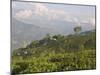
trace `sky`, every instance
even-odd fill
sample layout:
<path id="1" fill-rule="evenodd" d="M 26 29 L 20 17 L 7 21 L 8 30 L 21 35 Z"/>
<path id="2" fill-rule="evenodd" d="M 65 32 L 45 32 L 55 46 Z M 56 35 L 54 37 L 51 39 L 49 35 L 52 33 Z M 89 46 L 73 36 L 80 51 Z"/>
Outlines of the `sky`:
<path id="1" fill-rule="evenodd" d="M 43 3 L 27 2 L 23 2 L 13 1 L 12 4 L 12 17 L 23 22 L 33 24 L 33 20 L 34 21 L 38 22 L 37 21 L 41 23 L 41 21 L 44 25 L 44 23 L 46 24 L 50 23 L 54 21 L 58 21 L 61 20 L 63 21 L 76 23 L 77 25 L 81 25 L 83 23 L 87 23 L 93 26 L 95 26 L 95 6 L 90 6 L 78 5 L 62 4 Z"/>

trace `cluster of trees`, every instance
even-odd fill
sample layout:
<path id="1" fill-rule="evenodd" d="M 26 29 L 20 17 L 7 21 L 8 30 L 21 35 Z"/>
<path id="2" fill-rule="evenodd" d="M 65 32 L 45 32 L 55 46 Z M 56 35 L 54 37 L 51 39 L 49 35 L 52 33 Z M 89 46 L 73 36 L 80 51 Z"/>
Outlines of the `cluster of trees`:
<path id="1" fill-rule="evenodd" d="M 66 36 L 58 35 L 51 36 L 48 34 L 47 33 L 46 37 L 40 40 L 33 41 L 33 42 L 28 45 L 24 48 L 20 48 L 13 51 L 12 56 L 12 73 L 14 74 L 29 73 L 44 72 L 48 72 L 65 71 L 76 70 L 91 69 L 95 69 L 96 67 L 96 49 L 95 31 L 92 31 L 88 33 L 84 32 L 84 34 L 78 32 L 82 29 L 79 27 L 77 28 L 75 28 L 76 34 Z"/>

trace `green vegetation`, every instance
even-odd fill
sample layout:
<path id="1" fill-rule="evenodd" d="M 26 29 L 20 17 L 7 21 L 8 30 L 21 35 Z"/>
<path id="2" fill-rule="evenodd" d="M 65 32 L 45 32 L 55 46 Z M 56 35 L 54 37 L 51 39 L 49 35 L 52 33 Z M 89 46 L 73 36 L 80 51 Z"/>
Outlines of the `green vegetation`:
<path id="1" fill-rule="evenodd" d="M 65 71 L 82 70 L 87 69 L 85 70 L 94 69 L 96 68 L 96 40 L 95 31 L 89 31 L 91 32 L 86 32 L 80 33 L 76 35 L 76 34 L 66 36 L 58 35 L 50 36 L 48 33 L 47 36 L 40 40 L 37 40 L 32 42 L 24 48 L 20 48 L 13 51 L 12 56 L 12 74 L 32 73 L 43 72 L 48 72 Z M 76 28 L 76 32 L 79 32 L 81 30 L 79 27 L 78 31 Z"/>
<path id="2" fill-rule="evenodd" d="M 79 26 L 78 26 L 74 28 L 74 30 L 77 34 L 78 33 L 80 32 L 82 28 Z"/>

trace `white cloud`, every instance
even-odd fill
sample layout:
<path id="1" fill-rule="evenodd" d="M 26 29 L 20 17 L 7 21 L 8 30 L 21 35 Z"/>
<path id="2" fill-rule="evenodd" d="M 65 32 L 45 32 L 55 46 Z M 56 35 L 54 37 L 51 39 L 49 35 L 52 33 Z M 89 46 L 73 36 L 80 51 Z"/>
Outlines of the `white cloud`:
<path id="1" fill-rule="evenodd" d="M 20 11 L 16 13 L 16 17 L 18 18 L 25 19 L 29 18 L 33 15 L 37 15 L 37 17 L 42 17 L 39 19 L 43 19 L 41 21 L 44 19 L 48 21 L 55 20 L 59 20 L 60 19 L 64 21 L 70 22 L 74 22 L 77 23 L 78 22 L 78 18 L 77 18 L 68 12 L 61 9 L 49 8 L 44 4 L 42 3 L 29 3 L 28 5 L 32 6 L 33 9 L 30 8 L 26 10 L 26 9 Z"/>
<path id="2" fill-rule="evenodd" d="M 42 19 L 51 20 L 49 21 L 54 20 L 60 20 L 58 19 L 68 22 L 73 22 L 77 24 L 75 25 L 84 25 L 81 23 L 89 23 L 94 26 L 95 24 L 95 19 L 91 18 L 91 17 L 86 15 L 82 16 L 83 15 L 78 16 L 74 14 L 72 14 L 69 12 L 65 11 L 61 9 L 48 8 L 45 4 L 41 3 L 38 3 L 34 4 L 30 4 L 34 6 L 34 14 L 40 16 L 44 18 Z"/>
<path id="3" fill-rule="evenodd" d="M 66 12 L 62 10 L 57 10 L 51 9 L 53 10 L 49 11 L 51 15 L 50 14 L 52 20 L 53 19 L 60 19 L 65 20 L 63 19 L 67 17 L 64 16 L 68 16 L 67 12 Z"/>
<path id="4" fill-rule="evenodd" d="M 89 20 L 88 19 L 85 19 L 81 20 L 81 23 L 89 23 Z"/>
<path id="5" fill-rule="evenodd" d="M 95 18 L 93 17 L 86 17 L 80 21 L 82 22 L 80 23 L 87 23 L 93 25 L 91 26 L 95 26 Z"/>
<path id="6" fill-rule="evenodd" d="M 90 17 L 91 16 L 83 15 L 85 16 L 81 15 L 79 17 L 78 13 L 77 15 L 75 14 L 71 14 L 71 13 L 61 9 L 50 8 L 44 4 L 42 3 L 30 3 L 27 5 L 32 7 L 30 8 L 25 9 L 18 11 L 15 15 L 15 17 L 25 20 L 26 19 L 30 21 L 28 22 L 33 21 L 29 19 L 36 19 L 44 23 L 45 22 L 50 23 L 47 21 L 58 20 L 62 20 L 68 22 L 73 22 L 77 24 L 75 25 L 81 25 L 81 23 L 89 23 L 93 26 L 95 26 L 95 19 Z"/>
<path id="7" fill-rule="evenodd" d="M 47 7 L 47 6 L 41 3 L 37 3 L 35 4 L 34 5 L 35 9 L 34 10 L 34 14 L 37 15 L 45 17 L 50 20 L 55 20 L 61 18 L 63 19 L 69 17 L 71 15 L 67 15 L 69 14 L 63 10 L 59 9 L 61 10 L 57 9 L 52 8 L 52 9 Z M 65 18 L 65 16 L 66 16 L 66 17 Z"/>
<path id="8" fill-rule="evenodd" d="M 34 12 L 36 15 L 43 16 L 47 14 L 48 10 L 48 8 L 44 5 L 40 3 L 36 3 L 35 5 L 34 3 L 34 8 L 35 8 Z"/>
<path id="9" fill-rule="evenodd" d="M 32 15 L 32 11 L 33 10 L 26 9 L 18 11 L 15 15 L 15 17 L 23 19 L 27 19 L 31 17 Z"/>

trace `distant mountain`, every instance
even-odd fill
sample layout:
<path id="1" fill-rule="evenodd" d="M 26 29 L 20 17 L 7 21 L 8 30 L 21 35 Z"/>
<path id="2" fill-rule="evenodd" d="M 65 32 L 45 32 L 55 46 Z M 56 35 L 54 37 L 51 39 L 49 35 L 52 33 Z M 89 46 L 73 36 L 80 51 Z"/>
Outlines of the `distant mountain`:
<path id="1" fill-rule="evenodd" d="M 85 35 L 89 34 L 93 32 L 95 33 L 96 31 L 94 28 L 93 30 L 85 31 L 80 33 L 80 35 Z"/>
<path id="2" fill-rule="evenodd" d="M 22 47 L 26 45 L 32 41 L 33 40 L 39 40 L 43 38 L 46 34 L 50 33 L 50 35 L 55 35 L 59 34 L 64 35 L 72 34 L 74 33 L 73 28 L 78 25 L 75 25 L 75 23 L 63 21 L 61 20 L 57 21 L 53 21 L 49 23 L 46 23 L 46 25 L 42 25 L 45 24 L 37 21 L 35 22 L 34 20 L 32 24 L 27 23 L 23 21 L 16 20 L 15 18 L 12 18 L 12 50 L 17 48 Z M 93 28 L 92 26 L 87 24 L 83 24 L 82 27 L 82 32 L 90 30 L 94 29 Z"/>
<path id="3" fill-rule="evenodd" d="M 29 42 L 33 40 L 38 40 L 44 37 L 46 34 L 51 33 L 52 35 L 57 33 L 57 31 L 49 29 L 50 28 L 41 28 L 35 25 L 29 24 L 27 24 L 23 22 L 17 20 L 13 18 L 12 21 L 12 49 L 18 48 L 23 46 L 25 44 L 31 43 Z"/>

